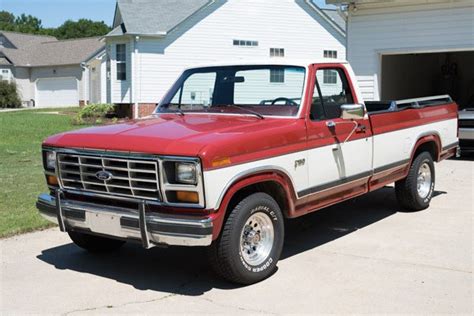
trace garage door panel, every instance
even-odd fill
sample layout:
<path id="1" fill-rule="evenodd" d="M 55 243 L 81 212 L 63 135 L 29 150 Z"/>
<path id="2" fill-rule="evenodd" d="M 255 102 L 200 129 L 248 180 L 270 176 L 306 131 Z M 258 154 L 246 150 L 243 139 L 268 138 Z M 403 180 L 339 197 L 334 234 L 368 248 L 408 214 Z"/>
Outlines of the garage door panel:
<path id="1" fill-rule="evenodd" d="M 76 106 L 79 104 L 78 85 L 76 78 L 45 78 L 41 79 L 38 79 L 36 85 L 36 107 L 55 107 Z"/>

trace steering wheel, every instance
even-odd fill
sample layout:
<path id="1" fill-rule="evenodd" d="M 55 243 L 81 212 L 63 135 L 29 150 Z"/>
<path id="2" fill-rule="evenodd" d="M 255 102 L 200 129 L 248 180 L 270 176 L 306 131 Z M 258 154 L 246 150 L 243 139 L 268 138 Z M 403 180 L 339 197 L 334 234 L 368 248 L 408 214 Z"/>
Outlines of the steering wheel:
<path id="1" fill-rule="evenodd" d="M 298 106 L 298 104 L 294 101 L 288 98 L 284 97 L 280 97 L 275 99 L 274 99 L 271 104 L 271 105 L 275 105 L 278 102 L 285 101 L 285 105 Z"/>

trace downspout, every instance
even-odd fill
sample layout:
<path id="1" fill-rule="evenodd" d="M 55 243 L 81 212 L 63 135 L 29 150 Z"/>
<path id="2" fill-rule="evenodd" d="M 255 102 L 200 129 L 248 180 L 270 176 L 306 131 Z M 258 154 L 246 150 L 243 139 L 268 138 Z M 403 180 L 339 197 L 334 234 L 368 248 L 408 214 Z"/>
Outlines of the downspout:
<path id="1" fill-rule="evenodd" d="M 138 38 L 140 37 L 136 36 L 132 38 L 132 46 L 131 75 L 131 96 L 134 108 L 134 113 L 133 118 L 135 119 L 139 118 L 139 109 L 138 100 L 136 94 L 136 63 L 137 47 L 136 42 L 140 39 Z"/>

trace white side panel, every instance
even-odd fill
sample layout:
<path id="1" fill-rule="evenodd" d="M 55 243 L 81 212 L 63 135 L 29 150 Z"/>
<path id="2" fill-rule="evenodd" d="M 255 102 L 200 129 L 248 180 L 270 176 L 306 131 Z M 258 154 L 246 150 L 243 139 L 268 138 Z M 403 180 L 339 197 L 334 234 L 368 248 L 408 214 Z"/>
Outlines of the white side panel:
<path id="1" fill-rule="evenodd" d="M 372 138 L 362 139 L 341 144 L 336 144 L 315 149 L 308 151 L 308 157 L 309 179 L 308 187 L 310 188 L 330 183 L 336 181 L 370 172 L 372 169 Z"/>
<path id="2" fill-rule="evenodd" d="M 292 58 L 306 58 L 313 59 L 322 58 L 324 50 L 337 50 L 339 58 L 345 59 L 345 38 L 331 27 L 315 12 L 307 11 L 294 0 L 230 0 L 225 2 L 214 11 L 210 12 L 205 10 L 191 18 L 163 39 L 148 39 L 142 36 L 138 43 L 138 74 L 139 82 L 137 94 L 140 103 L 151 103 L 158 102 L 185 67 L 222 60 L 237 59 L 251 59 L 268 58 L 270 54 L 270 48 L 285 48 L 285 57 Z M 233 45 L 233 40 L 241 40 L 258 41 L 258 47 L 242 47 Z"/>
<path id="3" fill-rule="evenodd" d="M 474 49 L 474 1 L 448 1 L 444 4 L 399 5 L 395 4 L 387 5 L 378 9 L 367 9 L 361 5 L 356 12 L 351 12 L 348 27 L 348 59 L 360 81 L 362 92 L 366 100 L 378 100 L 380 93 L 377 78 L 381 78 L 381 54 L 393 54 L 464 50 Z"/>
<path id="4" fill-rule="evenodd" d="M 77 106 L 79 105 L 78 87 L 78 83 L 76 78 L 50 78 L 46 79 L 38 79 L 36 83 L 36 107 L 42 108 L 43 107 L 54 107 Z"/>
<path id="5" fill-rule="evenodd" d="M 241 175 L 248 173 L 252 170 L 263 169 L 275 169 L 283 171 L 289 176 L 293 183 L 296 192 L 301 191 L 308 188 L 308 163 L 301 167 L 295 168 L 295 160 L 307 159 L 308 154 L 307 150 L 299 152 L 276 157 L 219 169 L 204 172 L 204 183 L 206 198 L 206 208 L 214 208 L 218 205 L 219 200 L 226 191 L 228 186 Z"/>
<path id="6" fill-rule="evenodd" d="M 439 135 L 441 142 L 441 146 L 444 147 L 457 142 L 457 120 L 447 120 L 429 124 L 382 134 L 374 136 L 374 169 L 402 161 L 408 159 L 414 148 L 419 138 L 426 135 Z"/>

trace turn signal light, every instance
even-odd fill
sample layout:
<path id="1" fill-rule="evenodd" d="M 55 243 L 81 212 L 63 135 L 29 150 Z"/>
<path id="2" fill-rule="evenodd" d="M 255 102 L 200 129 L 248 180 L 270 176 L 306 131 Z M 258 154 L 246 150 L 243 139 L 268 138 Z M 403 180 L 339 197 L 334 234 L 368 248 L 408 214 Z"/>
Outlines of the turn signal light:
<path id="1" fill-rule="evenodd" d="M 56 176 L 48 175 L 46 176 L 47 180 L 47 184 L 49 185 L 56 186 L 60 183 L 58 183 L 58 178 Z"/>
<path id="2" fill-rule="evenodd" d="M 218 167 L 226 165 L 231 164 L 231 161 L 229 157 L 224 157 L 226 158 L 219 158 L 212 161 L 212 167 Z"/>
<path id="3" fill-rule="evenodd" d="M 197 192 L 181 191 L 177 191 L 176 194 L 176 198 L 179 202 L 192 203 L 199 203 L 199 197 Z"/>

